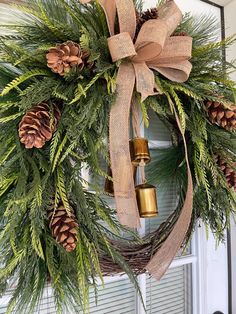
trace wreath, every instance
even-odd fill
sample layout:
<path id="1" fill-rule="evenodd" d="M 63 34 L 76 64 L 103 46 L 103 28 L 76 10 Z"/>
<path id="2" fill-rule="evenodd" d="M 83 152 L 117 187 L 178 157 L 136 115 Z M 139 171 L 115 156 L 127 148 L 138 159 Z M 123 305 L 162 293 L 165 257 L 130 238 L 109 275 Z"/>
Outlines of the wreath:
<path id="1" fill-rule="evenodd" d="M 39 301 L 46 283 L 51 282 L 58 312 L 71 308 L 76 311 L 79 305 L 86 311 L 90 286 L 96 291 L 98 277 L 126 273 L 138 290 L 136 276 L 147 271 L 157 279 L 162 277 L 179 249 L 186 245 L 199 218 L 211 229 L 218 241 L 224 241 L 224 231 L 228 228 L 231 214 L 235 212 L 236 169 L 235 158 L 236 149 L 235 136 L 236 125 L 235 86 L 228 75 L 235 67 L 224 60 L 224 49 L 234 42 L 234 36 L 218 43 L 216 22 L 213 17 L 182 15 L 174 1 L 159 1 L 157 7 L 146 11 L 142 9 L 142 1 L 124 0 L 71 1 L 61 0 L 27 0 L 5 8 L 13 20 L 6 25 L 1 25 L 0 46 L 0 122 L 1 126 L 0 141 L 0 250 L 1 254 L 0 285 L 2 294 L 14 284 L 15 289 L 8 307 L 8 313 L 14 310 L 20 313 L 33 311 Z M 156 189 L 175 183 L 177 204 L 174 212 L 156 231 L 141 238 L 134 230 L 140 226 L 140 217 L 156 216 Z M 153 150 L 151 159 L 147 140 L 141 137 L 140 120 L 148 127 L 150 110 L 169 128 L 173 145 L 168 148 Z M 116 211 L 107 205 L 103 195 L 115 197 Z M 88 183 L 83 175 L 84 168 L 93 179 Z M 136 175 L 137 167 L 142 171 L 140 181 Z M 106 181 L 105 190 L 100 186 L 101 178 Z M 128 129 L 131 110 L 132 131 Z M 107 164 L 108 171 L 101 166 L 101 160 Z"/>

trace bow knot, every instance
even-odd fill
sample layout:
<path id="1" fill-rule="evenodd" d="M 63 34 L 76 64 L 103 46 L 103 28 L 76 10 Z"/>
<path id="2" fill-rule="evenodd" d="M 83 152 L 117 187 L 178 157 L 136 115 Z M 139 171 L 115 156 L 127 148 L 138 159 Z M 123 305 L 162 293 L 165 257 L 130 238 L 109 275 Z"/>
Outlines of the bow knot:
<path id="1" fill-rule="evenodd" d="M 169 2 L 167 7 L 164 7 L 161 12 L 162 18 L 145 22 L 139 33 L 134 45 L 131 35 L 134 32 L 123 32 L 117 35 L 111 36 L 108 40 L 108 45 L 113 62 L 127 58 L 130 60 L 133 66 L 136 79 L 136 89 L 141 95 L 142 101 L 150 95 L 154 95 L 155 85 L 154 73 L 150 69 L 156 70 L 157 71 L 172 81 L 183 82 L 187 79 L 192 68 L 191 63 L 188 61 L 191 56 L 192 46 L 192 38 L 187 36 L 179 36 L 169 37 L 172 32 L 178 25 L 182 17 L 181 13 L 174 2 Z M 175 17 L 170 20 L 170 15 Z"/>

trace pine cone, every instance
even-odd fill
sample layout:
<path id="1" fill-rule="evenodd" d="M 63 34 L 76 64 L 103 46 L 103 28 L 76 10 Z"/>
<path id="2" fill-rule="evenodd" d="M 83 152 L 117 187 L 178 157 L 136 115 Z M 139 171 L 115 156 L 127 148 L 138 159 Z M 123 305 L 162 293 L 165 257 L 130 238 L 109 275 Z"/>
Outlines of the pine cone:
<path id="1" fill-rule="evenodd" d="M 136 11 L 136 22 L 137 20 L 136 36 L 137 36 L 143 24 L 149 20 L 153 19 L 157 19 L 158 17 L 158 12 L 157 8 L 151 8 L 140 14 Z"/>
<path id="2" fill-rule="evenodd" d="M 180 31 L 182 32 L 174 32 L 172 36 L 188 36 L 188 33 L 184 31 Z"/>
<path id="3" fill-rule="evenodd" d="M 228 163 L 222 158 L 220 156 L 216 156 L 216 161 L 220 169 L 221 169 L 225 176 L 227 181 L 230 188 L 234 188 L 235 193 L 236 191 L 236 171 L 230 167 Z M 234 163 L 233 166 L 236 167 L 236 163 Z"/>
<path id="4" fill-rule="evenodd" d="M 46 56 L 47 60 L 47 65 L 53 72 L 57 73 L 62 76 L 63 76 L 70 71 L 72 67 L 77 67 L 79 71 L 83 70 L 84 66 L 88 66 L 89 68 L 93 65 L 89 63 L 88 64 L 89 52 L 87 51 L 83 51 L 80 46 L 79 44 L 69 41 L 68 42 L 61 44 L 59 44 L 55 47 L 50 48 L 49 51 Z"/>
<path id="5" fill-rule="evenodd" d="M 55 211 L 54 210 L 53 206 L 49 211 L 48 216 L 49 222 L 50 220 L 49 227 L 50 227 L 52 231 L 52 235 L 56 240 L 56 241 L 64 247 L 66 251 L 70 253 L 71 252 L 75 250 L 77 242 L 77 232 L 78 224 L 75 216 L 72 209 L 71 210 L 71 216 L 69 216 L 66 210 L 62 204 L 61 203 Z"/>
<path id="6" fill-rule="evenodd" d="M 54 115 L 55 116 L 51 117 L 50 112 L 50 108 L 46 103 L 42 103 L 42 104 L 34 106 L 33 108 L 28 111 L 22 119 L 19 126 L 19 135 L 21 143 L 23 143 L 28 150 L 34 147 L 38 148 L 42 148 L 48 140 L 49 141 L 52 137 L 52 135 L 55 131 L 59 120 L 61 115 L 59 109 L 54 105 Z"/>
<path id="7" fill-rule="evenodd" d="M 213 123 L 217 124 L 222 127 L 226 129 L 226 130 L 233 131 L 236 129 L 236 106 L 232 104 L 231 109 L 229 109 L 223 104 L 219 102 L 213 101 L 208 101 L 205 103 L 208 113 L 209 120 Z"/>
<path id="8" fill-rule="evenodd" d="M 150 9 L 149 9 L 142 13 L 141 16 L 140 20 L 144 23 L 149 20 L 153 19 L 157 19 L 159 15 L 158 16 L 158 12 L 157 8 L 152 8 Z"/>

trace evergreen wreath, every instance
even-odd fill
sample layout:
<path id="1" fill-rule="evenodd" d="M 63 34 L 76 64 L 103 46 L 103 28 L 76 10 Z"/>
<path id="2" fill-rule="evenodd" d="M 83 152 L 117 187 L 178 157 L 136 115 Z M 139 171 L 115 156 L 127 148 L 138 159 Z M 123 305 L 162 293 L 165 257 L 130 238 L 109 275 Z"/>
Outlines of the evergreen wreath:
<path id="1" fill-rule="evenodd" d="M 187 183 L 183 141 L 170 103 L 175 107 L 188 145 L 190 166 L 194 181 L 194 201 L 192 221 L 183 246 L 187 243 L 199 218 L 211 229 L 218 241 L 224 241 L 224 232 L 229 226 L 231 214 L 235 212 L 236 200 L 236 146 L 235 137 L 236 123 L 235 86 L 228 76 L 235 66 L 223 60 L 221 52 L 235 41 L 234 36 L 218 43 L 216 21 L 210 16 L 194 17 L 187 14 L 173 35 L 178 36 L 187 35 L 193 37 L 192 68 L 189 79 L 183 83 L 172 82 L 156 71 L 155 79 L 162 93 L 148 98 L 144 101 L 137 95 L 145 126 L 149 124 L 148 112 L 152 109 L 170 130 L 173 146 L 169 148 L 156 150 L 147 171 L 149 181 L 158 186 L 163 186 L 175 181 L 178 203 L 174 212 L 155 232 L 142 238 L 118 222 L 114 210 L 107 205 L 103 198 L 104 192 L 99 184 L 101 177 L 111 179 L 101 167 L 101 159 L 109 165 L 108 138 L 108 122 L 110 110 L 116 98 L 117 63 L 112 62 L 107 43 L 108 29 L 104 13 L 97 0 L 85 6 L 75 0 L 26 0 L 7 8 L 16 21 L 1 26 L 0 45 L 0 123 L 1 127 L 0 140 L 0 287 L 3 294 L 14 283 L 16 287 L 8 307 L 8 313 L 14 310 L 18 313 L 31 313 L 38 303 L 46 283 L 51 282 L 58 313 L 70 308 L 77 312 L 79 306 L 86 311 L 90 286 L 97 292 L 97 277 L 126 273 L 138 290 L 136 275 L 146 272 L 145 267 L 154 253 L 158 251 L 176 223 L 186 195 Z M 136 0 L 137 22 L 137 34 L 146 21 L 157 18 L 159 7 L 167 1 L 159 1 L 157 8 L 143 12 L 141 0 Z M 80 172 L 85 164 L 92 175 L 92 183 L 86 182 Z"/>

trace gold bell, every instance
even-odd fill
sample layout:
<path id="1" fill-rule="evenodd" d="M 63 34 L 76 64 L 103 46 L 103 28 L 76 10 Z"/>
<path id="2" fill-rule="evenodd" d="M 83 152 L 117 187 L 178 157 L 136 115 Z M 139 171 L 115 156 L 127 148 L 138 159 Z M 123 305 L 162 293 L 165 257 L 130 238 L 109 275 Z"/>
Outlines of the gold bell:
<path id="1" fill-rule="evenodd" d="M 136 138 L 132 140 L 130 140 L 130 148 L 131 160 L 134 165 L 137 166 L 142 162 L 143 162 L 146 164 L 150 162 L 151 160 L 149 148 L 148 144 L 148 140 L 144 138 Z"/>
<path id="2" fill-rule="evenodd" d="M 150 185 L 145 183 L 140 185 L 136 186 L 136 194 L 140 217 L 144 218 L 148 218 L 155 217 L 158 215 L 157 201 L 156 190 L 155 186 Z"/>
<path id="3" fill-rule="evenodd" d="M 106 193 L 111 196 L 114 196 L 114 186 L 113 181 L 112 181 L 107 178 L 106 178 L 104 186 L 104 189 L 105 193 Z M 132 168 L 133 174 L 134 184 L 136 183 L 137 167 L 135 167 L 134 164 Z M 109 177 L 112 177 L 112 171 L 110 167 L 108 167 L 107 173 Z"/>

